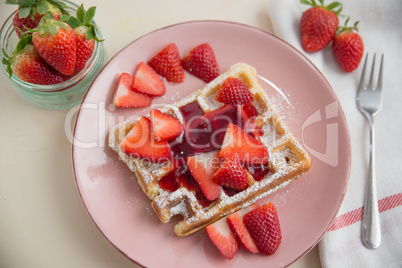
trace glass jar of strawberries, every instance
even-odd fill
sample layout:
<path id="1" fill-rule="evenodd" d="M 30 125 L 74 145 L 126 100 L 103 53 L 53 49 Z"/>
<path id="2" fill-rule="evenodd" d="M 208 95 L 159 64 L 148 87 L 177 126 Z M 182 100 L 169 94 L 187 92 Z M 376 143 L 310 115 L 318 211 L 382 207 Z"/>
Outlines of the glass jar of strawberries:
<path id="1" fill-rule="evenodd" d="M 48 4 L 43 4 L 44 1 L 32 1 L 32 6 L 16 6 L 16 11 L 10 15 L 3 25 L 0 32 L 0 57 L 2 61 L 1 67 L 10 80 L 14 87 L 23 98 L 40 107 L 52 109 L 62 109 L 74 106 L 80 103 L 90 85 L 104 65 L 106 57 L 101 33 L 93 18 L 95 14 L 95 6 L 85 11 L 84 7 L 68 1 L 57 1 L 61 6 L 52 6 L 55 2 L 50 0 Z M 15 4 L 19 1 L 9 1 Z M 58 51 L 61 46 L 64 51 Z M 40 6 L 36 3 L 42 2 Z M 30 30 L 25 28 L 34 28 Z"/>

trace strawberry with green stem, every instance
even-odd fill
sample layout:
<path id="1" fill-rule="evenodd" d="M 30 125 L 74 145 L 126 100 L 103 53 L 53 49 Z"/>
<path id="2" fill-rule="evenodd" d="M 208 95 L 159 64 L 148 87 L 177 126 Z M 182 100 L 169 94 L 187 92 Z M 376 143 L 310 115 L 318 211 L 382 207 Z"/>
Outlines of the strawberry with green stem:
<path id="1" fill-rule="evenodd" d="M 320 0 L 318 5 L 315 0 L 300 0 L 301 4 L 306 4 L 312 6 L 312 7 L 306 10 L 302 15 L 300 24 L 301 40 L 302 45 L 303 49 L 307 52 L 314 52 L 318 51 L 322 49 L 330 43 L 334 36 L 339 24 L 338 16 L 342 10 L 342 4 L 339 2 L 334 2 L 326 6 L 324 4 L 324 0 Z"/>
<path id="2" fill-rule="evenodd" d="M 41 19 L 47 12 L 51 12 L 53 19 L 58 20 L 64 14 L 68 14 L 66 8 L 66 4 L 61 1 L 53 0 L 5 0 L 6 4 L 18 5 L 18 9 L 17 13 L 13 16 L 13 25 L 17 35 L 20 39 L 22 33 L 29 29 L 33 29 L 37 27 Z"/>
<path id="3" fill-rule="evenodd" d="M 95 48 L 95 41 L 100 42 L 104 41 L 102 40 L 96 35 L 95 26 L 93 23 L 93 19 L 95 15 L 96 7 L 90 7 L 86 12 L 82 4 L 77 10 L 76 17 L 71 17 L 63 18 L 63 21 L 66 21 L 74 30 L 76 38 L 76 62 L 74 74 L 75 74 L 82 70 L 85 66 L 87 61 L 92 55 Z"/>
<path id="4" fill-rule="evenodd" d="M 332 46 L 333 53 L 336 60 L 342 69 L 342 70 L 346 72 L 350 72 L 354 70 L 358 67 L 363 56 L 364 50 L 364 45 L 363 41 L 361 37 L 358 33 L 358 20 L 352 27 L 348 27 L 347 25 L 349 18 L 345 21 L 345 26 L 339 27 L 335 35 L 334 40 Z"/>
<path id="5" fill-rule="evenodd" d="M 70 78 L 69 77 L 61 74 L 54 69 L 43 60 L 39 55 L 35 49 L 31 42 L 32 36 L 23 35 L 20 40 L 17 46 L 14 50 L 10 56 L 3 50 L 3 55 L 6 56 L 2 59 L 2 63 L 6 65 L 10 78 L 13 73 L 22 80 L 26 82 L 41 85 L 45 85 L 56 84 L 64 81 Z"/>
<path id="6" fill-rule="evenodd" d="M 62 21 L 53 20 L 50 13 L 47 13 L 41 20 L 37 28 L 27 31 L 32 33 L 32 43 L 39 54 L 48 64 L 61 73 L 68 76 L 72 75 L 75 68 L 76 60 L 76 38 L 73 29 L 66 23 Z"/>

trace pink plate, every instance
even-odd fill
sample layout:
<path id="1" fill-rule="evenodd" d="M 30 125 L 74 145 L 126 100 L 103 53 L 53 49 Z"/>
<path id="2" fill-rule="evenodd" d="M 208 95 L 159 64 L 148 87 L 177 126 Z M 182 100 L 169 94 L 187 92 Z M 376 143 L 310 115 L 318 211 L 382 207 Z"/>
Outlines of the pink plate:
<path id="1" fill-rule="evenodd" d="M 76 122 L 72 157 L 77 186 L 86 209 L 98 228 L 110 242 L 126 256 L 140 265 L 151 267 L 171 266 L 178 267 L 249 267 L 283 267 L 292 263 L 314 247 L 330 226 L 342 202 L 348 183 L 351 157 L 350 140 L 345 116 L 334 92 L 325 78 L 304 56 L 288 44 L 261 29 L 234 23 L 214 21 L 194 21 L 171 26 L 152 32 L 131 43 L 110 60 L 93 83 L 86 96 L 78 113 Z M 208 41 L 214 50 L 222 71 L 238 62 L 245 62 L 255 67 L 260 77 L 260 82 L 294 134 L 309 152 L 312 158 L 312 169 L 293 183 L 269 196 L 262 201 L 271 201 L 277 206 L 283 237 L 282 243 L 275 255 L 252 254 L 243 249 L 230 261 L 224 259 L 210 241 L 204 229 L 187 237 L 176 237 L 173 231 L 174 223 L 162 224 L 154 213 L 148 199 L 139 187 L 133 174 L 107 145 L 108 131 L 117 123 L 149 113 L 150 107 L 143 109 L 119 109 L 112 105 L 114 87 L 121 72 L 133 73 L 139 62 L 148 60 L 170 42 L 176 42 L 182 57 L 193 47 Z M 205 84 L 187 72 L 184 83 L 177 85 L 167 85 L 167 92 L 165 96 L 154 99 L 153 107 L 177 101 Z"/>

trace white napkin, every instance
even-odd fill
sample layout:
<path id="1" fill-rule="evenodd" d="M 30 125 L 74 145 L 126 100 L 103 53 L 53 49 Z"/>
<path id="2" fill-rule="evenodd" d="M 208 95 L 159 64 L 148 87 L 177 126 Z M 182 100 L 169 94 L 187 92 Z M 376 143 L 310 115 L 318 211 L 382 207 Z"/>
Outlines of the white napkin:
<path id="1" fill-rule="evenodd" d="M 337 64 L 332 53 L 331 44 L 323 50 L 315 53 L 307 53 L 303 51 L 301 46 L 299 25 L 302 12 L 309 7 L 296 0 L 271 0 L 267 6 L 267 11 L 274 29 L 274 34 L 291 44 L 313 62 L 328 80 L 337 95 L 346 115 L 350 131 L 352 147 L 352 165 L 348 189 L 342 206 L 332 227 L 324 236 L 319 244 L 321 262 L 323 267 L 402 267 L 402 148 L 401 144 L 402 130 L 402 108 L 400 104 L 402 97 L 402 2 L 398 0 L 381 1 L 371 0 L 340 0 L 343 4 L 343 14 L 351 16 L 349 24 L 359 21 L 359 29 L 365 45 L 365 53 L 384 53 L 384 106 L 382 111 L 376 118 L 376 159 L 378 198 L 380 202 L 380 220 L 382 231 L 382 243 L 379 249 L 373 250 L 366 249 L 361 242 L 361 217 L 364 200 L 364 193 L 368 174 L 369 138 L 369 131 L 367 122 L 356 106 L 355 100 L 357 87 L 360 78 L 364 57 L 358 69 L 350 73 L 344 73 Z M 342 26 L 346 17 L 339 19 Z M 372 56 L 367 63 L 371 66 Z M 333 1 L 326 0 L 326 5 Z"/>

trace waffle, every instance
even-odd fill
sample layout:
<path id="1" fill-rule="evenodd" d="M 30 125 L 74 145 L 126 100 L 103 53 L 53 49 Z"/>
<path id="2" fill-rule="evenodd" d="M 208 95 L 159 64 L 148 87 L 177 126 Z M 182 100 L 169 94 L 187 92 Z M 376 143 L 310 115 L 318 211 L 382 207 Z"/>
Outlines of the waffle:
<path id="1" fill-rule="evenodd" d="M 194 92 L 185 98 L 171 105 L 167 105 L 159 110 L 173 116 L 184 124 L 184 120 L 179 108 L 195 101 L 205 113 L 218 109 L 224 105 L 215 100 L 218 91 L 224 80 L 230 76 L 238 78 L 247 85 L 254 98 L 253 105 L 258 114 L 254 121 L 263 132 L 259 139 L 267 147 L 269 154 L 269 166 L 270 172 L 258 181 L 249 176 L 248 188 L 229 197 L 223 189 L 218 198 L 206 207 L 202 206 L 196 197 L 194 192 L 182 187 L 172 192 L 161 188 L 158 183 L 172 168 L 170 162 L 162 164 L 155 164 L 142 159 L 129 156 L 122 152 L 119 145 L 136 122 L 135 120 L 121 123 L 112 129 L 109 136 L 109 146 L 118 153 L 120 159 L 134 172 L 139 184 L 144 192 L 151 200 L 153 209 L 162 222 L 169 222 L 174 215 L 182 215 L 182 219 L 174 226 L 174 231 L 177 236 L 185 236 L 191 234 L 216 221 L 242 208 L 250 205 L 259 199 L 287 185 L 309 169 L 311 165 L 311 160 L 306 151 L 292 134 L 282 120 L 264 91 L 258 81 L 256 71 L 253 67 L 244 63 L 237 63 L 231 67 L 224 73 L 200 89 Z"/>

